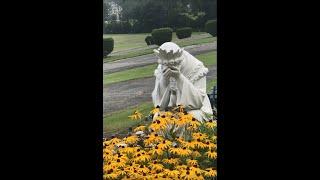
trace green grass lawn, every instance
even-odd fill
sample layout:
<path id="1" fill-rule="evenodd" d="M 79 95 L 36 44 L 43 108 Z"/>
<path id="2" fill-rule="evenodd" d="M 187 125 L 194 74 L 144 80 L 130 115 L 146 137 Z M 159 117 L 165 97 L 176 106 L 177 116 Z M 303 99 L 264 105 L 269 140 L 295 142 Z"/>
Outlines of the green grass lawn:
<path id="1" fill-rule="evenodd" d="M 104 35 L 104 38 L 111 37 L 114 39 L 114 49 L 112 53 L 106 58 L 104 58 L 104 62 L 111 62 L 117 60 L 122 59 L 139 56 L 153 53 L 154 46 L 147 46 L 147 45 L 144 40 L 146 36 L 151 34 L 144 33 L 142 34 L 116 34 Z M 175 33 L 173 33 L 172 43 L 173 42 L 174 42 L 180 46 L 183 47 L 191 45 L 194 45 L 208 43 L 213 42 L 217 39 L 216 38 L 211 36 L 207 33 L 203 32 L 193 32 L 192 36 L 190 38 L 180 39 L 177 38 Z"/>
<path id="2" fill-rule="evenodd" d="M 105 133 L 110 134 L 119 133 L 123 133 L 128 132 L 128 128 L 131 127 L 135 127 L 142 124 L 146 124 L 148 122 L 144 121 L 144 118 L 140 120 L 131 120 L 127 117 L 130 116 L 136 110 L 138 110 L 145 116 L 149 115 L 149 112 L 152 110 L 153 106 L 152 102 L 147 102 L 135 107 L 129 107 L 128 109 L 120 111 L 105 115 L 103 119 L 103 129 Z"/>
<path id="3" fill-rule="evenodd" d="M 104 75 L 103 82 L 104 85 L 112 84 L 113 83 L 125 81 L 129 80 L 136 79 L 153 76 L 153 73 L 155 69 L 157 66 L 157 64 L 153 64 L 155 65 L 150 65 L 142 67 L 140 67 L 123 71 L 113 73 L 106 75 Z"/>
<path id="4" fill-rule="evenodd" d="M 149 77 L 153 76 L 155 68 L 156 68 L 157 64 L 152 64 L 154 65 L 150 65 L 127 70 L 104 75 L 103 82 L 104 85 L 108 85 L 113 83 L 125 81 L 129 80 L 142 78 Z M 205 65 L 206 66 L 211 66 L 216 64 L 216 51 L 213 51 L 211 52 L 195 56 L 197 58 L 202 61 Z"/>
<path id="5" fill-rule="evenodd" d="M 139 33 L 137 34 L 104 34 L 103 37 L 104 38 L 112 37 L 114 40 L 114 50 L 112 51 L 119 51 L 128 50 L 134 48 L 139 48 L 148 47 L 145 41 L 145 37 L 152 34 L 148 33 Z M 207 33 L 203 32 L 193 32 L 192 34 L 192 38 L 181 39 L 181 40 L 177 38 L 176 33 L 174 32 L 172 37 L 172 41 L 175 42 L 180 42 L 187 41 L 190 39 L 197 38 L 201 36 L 203 36 L 208 37 Z"/>

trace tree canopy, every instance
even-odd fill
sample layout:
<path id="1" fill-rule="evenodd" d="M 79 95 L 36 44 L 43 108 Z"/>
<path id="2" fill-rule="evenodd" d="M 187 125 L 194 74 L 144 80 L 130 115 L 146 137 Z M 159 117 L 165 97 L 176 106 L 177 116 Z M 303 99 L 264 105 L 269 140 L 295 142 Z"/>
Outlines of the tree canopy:
<path id="1" fill-rule="evenodd" d="M 108 11 L 110 12 L 111 8 L 109 4 L 113 2 L 122 7 L 122 10 L 119 15 L 120 21 L 124 21 L 128 22 L 137 28 L 140 28 L 140 32 L 150 32 L 153 28 L 170 27 L 174 29 L 187 26 L 191 27 L 195 29 L 202 29 L 206 21 L 210 19 L 216 19 L 216 0 L 155 0 L 104 0 L 104 2 L 106 11 L 104 19 L 108 21 L 112 20 L 112 14 L 109 14 Z"/>

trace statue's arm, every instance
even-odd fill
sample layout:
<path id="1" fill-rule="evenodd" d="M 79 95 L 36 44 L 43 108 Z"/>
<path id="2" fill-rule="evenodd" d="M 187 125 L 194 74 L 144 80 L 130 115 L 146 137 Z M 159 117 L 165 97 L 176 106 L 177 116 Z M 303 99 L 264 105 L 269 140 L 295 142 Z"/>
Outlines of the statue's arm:
<path id="1" fill-rule="evenodd" d="M 206 77 L 204 76 L 200 78 L 194 82 L 193 83 L 182 74 L 181 74 L 178 81 L 178 86 L 180 97 L 179 95 L 177 103 L 185 106 L 191 109 L 200 109 L 203 105 L 203 101 L 206 95 Z"/>
<path id="2" fill-rule="evenodd" d="M 154 91 L 153 89 L 152 96 L 154 106 L 156 106 L 166 104 L 165 101 L 166 103 L 169 99 L 169 94 L 168 96 L 169 88 L 167 82 L 165 82 L 165 79 L 164 79 L 161 67 L 161 65 L 158 65 L 158 66 L 154 73 L 155 77 L 156 77 Z"/>

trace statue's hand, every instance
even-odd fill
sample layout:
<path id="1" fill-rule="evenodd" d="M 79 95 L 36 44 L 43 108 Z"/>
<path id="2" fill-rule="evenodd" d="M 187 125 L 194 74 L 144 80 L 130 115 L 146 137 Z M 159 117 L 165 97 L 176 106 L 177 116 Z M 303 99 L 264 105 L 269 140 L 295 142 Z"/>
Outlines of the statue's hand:
<path id="1" fill-rule="evenodd" d="M 161 86 L 166 87 L 168 86 L 170 74 L 170 70 L 171 69 L 167 68 L 162 72 L 161 80 L 160 78 Z"/>
<path id="2" fill-rule="evenodd" d="M 175 79 L 179 79 L 180 77 L 180 70 L 179 69 L 175 67 L 171 67 L 169 71 L 169 77 L 174 77 Z"/>

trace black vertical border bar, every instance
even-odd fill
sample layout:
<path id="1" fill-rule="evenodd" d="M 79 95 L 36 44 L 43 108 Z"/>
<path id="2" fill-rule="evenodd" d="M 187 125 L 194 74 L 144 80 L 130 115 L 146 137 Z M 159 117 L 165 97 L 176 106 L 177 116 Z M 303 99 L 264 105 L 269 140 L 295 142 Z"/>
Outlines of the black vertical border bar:
<path id="1" fill-rule="evenodd" d="M 225 139 L 225 128 L 224 124 L 225 118 L 224 120 L 225 115 L 224 104 L 225 100 L 224 95 L 225 91 L 224 84 L 225 81 L 224 76 L 224 64 L 226 60 L 224 55 L 225 45 L 224 47 L 225 33 L 225 21 L 223 13 L 224 11 L 225 6 L 224 5 L 225 1 L 223 0 L 217 0 L 217 117 L 218 115 L 217 122 L 217 138 L 217 147 L 218 147 L 217 151 L 218 155 L 217 160 L 217 179 L 219 176 L 219 180 L 221 180 L 225 179 L 225 151 L 224 147 Z"/>
<path id="2" fill-rule="evenodd" d="M 95 95 L 96 99 L 96 103 L 95 107 L 96 111 L 95 118 L 96 126 L 95 143 L 96 155 L 95 153 L 96 163 L 95 172 L 96 176 L 96 180 L 102 180 L 103 178 L 103 59 L 103 4 L 103 0 L 94 0 L 96 7 L 97 7 L 95 16 L 96 16 L 95 22 L 94 26 L 96 30 L 95 38 L 96 50 L 92 56 L 96 57 L 95 69 L 96 83 L 95 81 L 96 87 L 96 93 Z"/>

